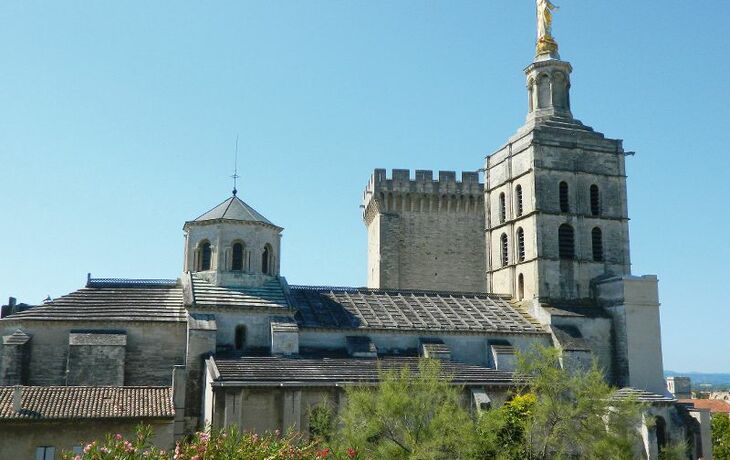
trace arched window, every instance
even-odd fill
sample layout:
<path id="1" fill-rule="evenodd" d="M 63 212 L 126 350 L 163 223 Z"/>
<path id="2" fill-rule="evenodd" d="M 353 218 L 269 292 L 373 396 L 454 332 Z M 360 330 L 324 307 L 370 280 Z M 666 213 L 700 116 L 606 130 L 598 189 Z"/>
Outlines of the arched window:
<path id="1" fill-rule="evenodd" d="M 574 234 L 574 230 L 570 225 L 566 224 L 562 224 L 559 228 L 559 257 L 562 259 L 575 259 Z"/>
<path id="2" fill-rule="evenodd" d="M 232 248 L 232 262 L 231 269 L 234 271 L 243 271 L 243 264 L 244 258 L 243 260 L 244 247 L 242 243 L 236 241 Z"/>
<path id="3" fill-rule="evenodd" d="M 501 258 L 502 266 L 504 267 L 508 265 L 509 259 L 509 255 L 508 238 L 506 233 L 501 234 Z"/>
<path id="4" fill-rule="evenodd" d="M 504 223 L 506 220 L 506 198 L 504 193 L 500 193 L 499 198 L 499 217 L 500 223 Z"/>
<path id="5" fill-rule="evenodd" d="M 522 216 L 523 212 L 523 202 L 522 189 L 521 185 L 517 185 L 515 189 L 515 206 L 517 217 Z"/>
<path id="6" fill-rule="evenodd" d="M 569 190 L 568 185 L 565 181 L 559 183 L 559 196 L 560 208 L 561 212 L 569 212 L 570 209 L 569 204 Z"/>
<path id="7" fill-rule="evenodd" d="M 235 331 L 235 341 L 234 345 L 236 350 L 240 351 L 244 349 L 246 344 L 246 325 L 237 325 Z"/>
<path id="8" fill-rule="evenodd" d="M 267 274 L 273 274 L 273 251 L 270 245 L 267 243 L 262 254 L 262 273 Z"/>
<path id="9" fill-rule="evenodd" d="M 590 188 L 590 198 L 591 214 L 594 216 L 598 216 L 600 213 L 600 196 L 599 189 L 597 185 L 593 184 Z"/>
<path id="10" fill-rule="evenodd" d="M 518 251 L 518 260 L 522 263 L 525 259 L 525 244 L 524 231 L 522 228 L 518 228 L 516 233 L 517 237 Z"/>
<path id="11" fill-rule="evenodd" d="M 595 227 L 592 231 L 592 246 L 593 260 L 601 263 L 604 259 L 603 250 L 602 236 L 602 232 L 599 227 Z"/>
<path id="12" fill-rule="evenodd" d="M 524 294 L 524 277 L 522 273 L 521 272 L 518 276 L 518 299 L 520 300 L 524 299 L 525 295 Z"/>
<path id="13" fill-rule="evenodd" d="M 211 245 L 207 240 L 201 244 L 200 249 L 200 262 L 199 271 L 206 271 L 211 269 L 211 262 L 212 254 Z"/>

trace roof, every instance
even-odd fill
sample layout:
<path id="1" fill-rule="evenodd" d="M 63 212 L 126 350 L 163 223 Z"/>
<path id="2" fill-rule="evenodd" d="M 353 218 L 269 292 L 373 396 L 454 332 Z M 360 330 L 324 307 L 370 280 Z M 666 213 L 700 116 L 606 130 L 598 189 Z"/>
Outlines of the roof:
<path id="1" fill-rule="evenodd" d="M 21 388 L 21 408 L 18 412 L 13 409 L 13 394 L 16 387 L 0 387 L 0 422 L 31 420 L 83 419 L 157 418 L 174 418 L 174 410 L 172 400 L 172 387 L 94 387 L 72 386 L 26 386 Z"/>
<path id="2" fill-rule="evenodd" d="M 256 222 L 274 226 L 275 225 L 258 212 L 235 195 L 231 197 L 195 219 L 193 222 L 201 222 L 222 219 L 249 222 Z"/>
<path id="3" fill-rule="evenodd" d="M 517 334 L 543 334 L 547 331 L 524 311 L 508 303 L 504 297 L 495 295 L 420 291 L 379 290 L 362 288 L 349 288 L 290 286 L 290 300 L 297 311 L 296 318 L 302 328 L 339 328 L 416 331 L 483 332 Z"/>
<path id="4" fill-rule="evenodd" d="M 129 280 L 115 279 L 113 283 L 98 283 L 91 279 L 86 287 L 39 306 L 7 316 L 0 321 L 19 320 L 71 320 L 94 321 L 143 321 L 174 322 L 186 320 L 186 312 L 183 305 L 182 287 L 165 281 L 156 283 L 139 280 Z"/>
<path id="5" fill-rule="evenodd" d="M 628 387 L 617 390 L 614 394 L 614 398 L 619 399 L 625 399 L 632 398 L 639 402 L 652 403 L 672 403 L 677 401 L 673 396 L 662 395 L 644 390 Z"/>
<path id="6" fill-rule="evenodd" d="M 190 274 L 192 300 L 196 307 L 227 307 L 275 308 L 280 309 L 289 307 L 280 279 L 274 279 L 257 288 L 231 287 L 223 287 L 215 286 L 196 274 Z"/>
<path id="7" fill-rule="evenodd" d="M 217 356 L 213 358 L 218 374 L 216 381 L 223 385 L 228 384 L 234 386 L 304 385 L 309 386 L 332 386 L 340 384 L 366 384 L 378 382 L 379 368 L 385 370 L 400 369 L 404 366 L 417 371 L 419 358 L 415 357 L 405 357 L 374 359 L 340 358 L 325 358 L 321 359 L 271 356 L 260 357 L 221 358 Z M 488 368 L 442 360 L 441 365 L 443 373 L 452 377 L 455 384 L 496 385 L 509 385 L 514 383 L 513 373 Z"/>
<path id="8" fill-rule="evenodd" d="M 693 404 L 694 407 L 700 409 L 706 409 L 713 413 L 719 413 L 730 414 L 730 403 L 723 400 L 717 399 L 680 399 L 678 402 L 688 404 Z"/>

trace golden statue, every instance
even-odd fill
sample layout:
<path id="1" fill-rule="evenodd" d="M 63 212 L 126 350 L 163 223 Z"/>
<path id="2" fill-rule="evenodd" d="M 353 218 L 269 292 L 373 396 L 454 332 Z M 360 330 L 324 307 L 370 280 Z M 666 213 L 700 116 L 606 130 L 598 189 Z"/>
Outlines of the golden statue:
<path id="1" fill-rule="evenodd" d="M 537 10 L 538 33 L 537 46 L 537 54 L 552 54 L 557 52 L 558 46 L 552 35 L 552 25 L 553 15 L 552 11 L 559 8 L 549 0 L 536 0 Z"/>

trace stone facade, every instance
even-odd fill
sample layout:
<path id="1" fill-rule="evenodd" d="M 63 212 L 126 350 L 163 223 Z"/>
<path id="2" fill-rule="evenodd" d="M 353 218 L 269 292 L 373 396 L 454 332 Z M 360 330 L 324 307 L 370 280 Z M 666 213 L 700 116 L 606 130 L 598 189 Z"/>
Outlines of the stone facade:
<path id="1" fill-rule="evenodd" d="M 417 289 L 451 291 L 485 292 L 485 245 L 480 241 L 484 224 L 483 187 L 476 172 L 464 172 L 459 183 L 454 172 L 440 170 L 438 180 L 434 180 L 432 171 L 416 171 L 415 180 L 411 180 L 409 170 L 393 170 L 390 180 L 385 170 L 376 169 L 363 195 L 364 218 L 368 234 L 368 287 L 387 289 Z"/>

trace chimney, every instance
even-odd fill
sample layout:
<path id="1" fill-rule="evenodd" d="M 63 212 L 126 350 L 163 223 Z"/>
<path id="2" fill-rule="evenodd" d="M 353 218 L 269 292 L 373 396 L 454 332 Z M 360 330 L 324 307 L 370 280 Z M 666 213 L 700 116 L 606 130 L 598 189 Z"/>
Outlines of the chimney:
<path id="1" fill-rule="evenodd" d="M 17 300 L 17 299 L 13 297 L 9 297 L 8 306 L 12 309 L 16 306 Z"/>
<path id="2" fill-rule="evenodd" d="M 21 410 L 22 406 L 21 397 L 22 399 L 22 386 L 18 385 L 14 387 L 13 392 L 12 405 L 13 403 L 13 410 L 14 412 L 18 412 Z"/>

